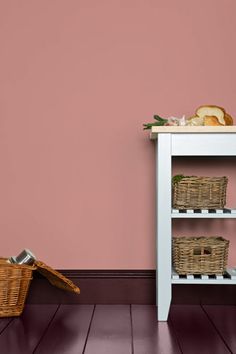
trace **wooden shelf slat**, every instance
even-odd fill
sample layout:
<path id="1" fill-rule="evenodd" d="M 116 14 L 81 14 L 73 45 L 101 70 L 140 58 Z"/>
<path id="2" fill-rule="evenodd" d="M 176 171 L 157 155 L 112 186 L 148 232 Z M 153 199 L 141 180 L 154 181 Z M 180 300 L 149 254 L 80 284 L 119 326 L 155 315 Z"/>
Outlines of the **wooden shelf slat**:
<path id="1" fill-rule="evenodd" d="M 175 270 L 172 270 L 172 284 L 226 284 L 230 285 L 236 284 L 236 269 L 232 268 L 228 268 L 225 274 L 223 275 L 215 275 L 211 276 L 205 275 L 191 275 L 181 276 L 177 274 Z"/>
<path id="2" fill-rule="evenodd" d="M 232 209 L 227 208 L 223 209 L 201 209 L 203 210 L 194 209 L 184 210 L 172 209 L 171 217 L 174 218 L 236 218 L 236 209 L 234 208 Z"/>

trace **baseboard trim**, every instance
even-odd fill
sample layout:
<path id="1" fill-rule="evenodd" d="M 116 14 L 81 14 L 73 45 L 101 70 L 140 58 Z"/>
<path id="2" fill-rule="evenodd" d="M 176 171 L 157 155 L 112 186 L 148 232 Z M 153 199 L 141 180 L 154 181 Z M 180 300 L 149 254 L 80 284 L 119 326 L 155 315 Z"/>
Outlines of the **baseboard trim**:
<path id="1" fill-rule="evenodd" d="M 108 278 L 128 278 L 132 279 L 137 278 L 150 278 L 155 279 L 156 274 L 156 270 L 57 270 L 60 272 L 65 276 L 71 278 L 69 279 L 76 278 L 97 278 L 101 279 Z"/>
<path id="2" fill-rule="evenodd" d="M 156 304 L 156 298 L 155 280 L 156 274 L 155 270 L 58 270 L 80 287 L 81 293 L 79 296 L 75 294 L 61 290 L 53 286 L 44 278 L 35 271 L 34 278 L 31 284 L 26 303 L 32 304 L 90 304 Z M 183 284 L 172 286 L 172 304 L 215 304 L 236 305 L 236 286 L 230 285 L 190 285 Z"/>

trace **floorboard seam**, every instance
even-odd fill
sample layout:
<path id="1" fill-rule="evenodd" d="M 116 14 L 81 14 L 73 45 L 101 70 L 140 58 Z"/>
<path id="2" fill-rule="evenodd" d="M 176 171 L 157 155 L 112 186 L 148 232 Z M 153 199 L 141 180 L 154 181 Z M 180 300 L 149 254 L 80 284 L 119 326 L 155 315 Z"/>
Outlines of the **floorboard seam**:
<path id="1" fill-rule="evenodd" d="M 37 344 L 32 353 L 33 354 L 34 354 L 42 341 L 42 340 L 47 332 L 49 328 L 57 313 L 61 305 L 59 304 L 56 310 L 52 316 L 42 335 L 39 340 Z"/>
<path id="2" fill-rule="evenodd" d="M 132 310 L 132 304 L 130 304 L 130 315 L 131 331 L 131 353 L 134 354 L 134 348 L 133 333 L 133 325 Z"/>
<path id="3" fill-rule="evenodd" d="M 200 305 L 203 311 L 214 328 L 221 339 L 231 354 L 234 354 L 231 350 L 224 338 L 221 334 L 214 322 L 213 322 L 211 318 L 205 309 L 202 304 Z"/>
<path id="4" fill-rule="evenodd" d="M 4 332 L 9 325 L 16 319 L 14 318 L 12 318 L 0 332 L 0 335 Z"/>
<path id="5" fill-rule="evenodd" d="M 169 314 L 168 322 L 172 328 L 173 330 L 174 336 L 178 345 L 179 349 L 181 353 L 181 354 L 185 354 L 184 353 L 181 346 L 177 333 L 177 332 L 171 319 L 171 317 Z"/>
<path id="6" fill-rule="evenodd" d="M 88 338 L 89 336 L 92 323 L 95 311 L 96 305 L 94 305 L 93 311 L 91 317 L 87 333 L 85 341 L 84 346 L 82 353 L 83 354 L 85 354 L 85 352 L 87 344 Z"/>

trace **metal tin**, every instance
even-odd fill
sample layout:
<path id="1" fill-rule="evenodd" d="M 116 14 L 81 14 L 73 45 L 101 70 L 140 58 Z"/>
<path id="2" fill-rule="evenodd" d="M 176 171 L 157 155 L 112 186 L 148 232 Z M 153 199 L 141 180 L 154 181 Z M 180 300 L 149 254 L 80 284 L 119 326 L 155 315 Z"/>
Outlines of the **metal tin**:
<path id="1" fill-rule="evenodd" d="M 9 258 L 9 260 L 11 263 L 24 264 L 32 265 L 36 259 L 35 255 L 29 250 L 28 249 L 24 249 L 18 256 L 14 256 Z"/>

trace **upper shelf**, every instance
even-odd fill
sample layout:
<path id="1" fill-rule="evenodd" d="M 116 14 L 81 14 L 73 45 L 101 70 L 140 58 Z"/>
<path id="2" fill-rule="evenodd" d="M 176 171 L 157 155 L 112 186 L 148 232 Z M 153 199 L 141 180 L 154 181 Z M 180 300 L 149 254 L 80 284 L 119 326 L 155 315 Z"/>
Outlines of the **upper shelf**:
<path id="1" fill-rule="evenodd" d="M 183 134 L 184 133 L 231 133 L 236 133 L 236 125 L 232 126 L 153 126 L 151 130 L 150 138 L 152 139 L 156 139 L 159 133 L 172 133 L 174 134 L 179 133 Z"/>

